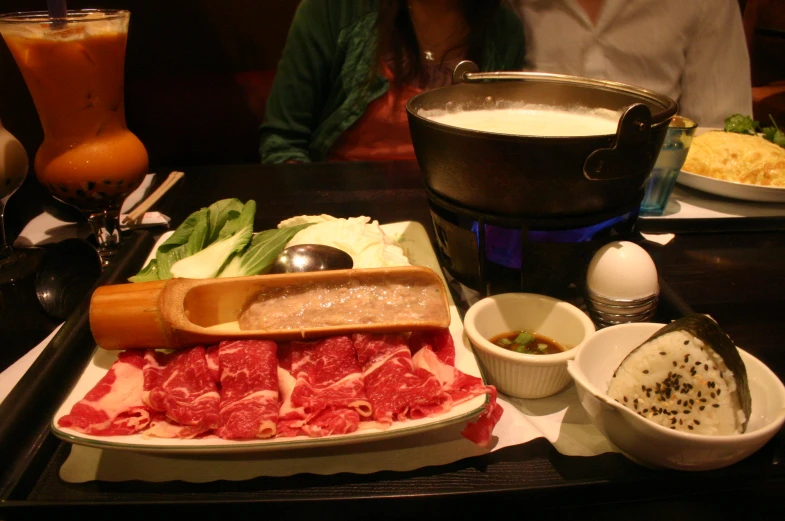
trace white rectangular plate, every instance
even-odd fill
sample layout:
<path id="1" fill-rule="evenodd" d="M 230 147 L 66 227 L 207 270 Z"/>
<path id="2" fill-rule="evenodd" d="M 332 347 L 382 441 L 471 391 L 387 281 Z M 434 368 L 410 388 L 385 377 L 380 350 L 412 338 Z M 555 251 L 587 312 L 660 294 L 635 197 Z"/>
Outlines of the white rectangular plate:
<path id="1" fill-rule="evenodd" d="M 323 438 L 295 437 L 237 441 L 211 437 L 190 440 L 145 438 L 141 434 L 118 436 L 97 436 L 80 433 L 57 425 L 59 419 L 70 412 L 72 406 L 85 396 L 106 373 L 120 352 L 96 348 L 92 358 L 77 382 L 54 416 L 51 426 L 54 434 L 65 441 L 76 444 L 107 449 L 157 453 L 207 453 L 252 452 L 301 448 L 309 448 L 367 442 L 421 433 L 461 422 L 467 423 L 481 413 L 487 401 L 486 395 L 481 395 L 456 406 L 447 413 L 436 417 L 396 422 L 386 430 L 368 429 L 344 435 L 334 435 Z M 430 267 L 444 279 L 438 261 L 430 243 L 426 230 L 420 223 L 407 221 L 382 225 L 384 232 L 398 239 L 412 264 Z M 450 331 L 453 337 L 456 351 L 455 366 L 466 374 L 482 377 L 481 373 L 469 343 L 464 334 L 460 316 L 448 290 L 451 315 Z M 153 248 L 152 252 L 170 235 L 166 233 Z"/>

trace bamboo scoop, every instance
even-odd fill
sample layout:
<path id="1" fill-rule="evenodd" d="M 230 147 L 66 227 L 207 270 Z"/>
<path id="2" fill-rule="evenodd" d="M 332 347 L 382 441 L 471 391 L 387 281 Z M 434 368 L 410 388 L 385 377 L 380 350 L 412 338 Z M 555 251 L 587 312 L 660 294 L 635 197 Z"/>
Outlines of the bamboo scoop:
<path id="1" fill-rule="evenodd" d="M 90 325 L 97 344 L 104 349 L 153 348 L 179 349 L 196 345 L 210 345 L 224 340 L 261 338 L 280 341 L 356 333 L 399 332 L 449 327 L 450 313 L 446 290 L 439 276 L 428 267 L 392 267 L 384 268 L 339 270 L 211 279 L 192 279 L 178 278 L 160 281 L 102 286 L 94 291 L 90 304 Z M 252 329 L 240 329 L 241 313 L 256 299 L 268 306 L 261 320 L 282 318 L 283 322 Z M 324 317 L 325 299 L 331 300 L 330 309 L 337 309 L 347 318 L 338 321 Z"/>

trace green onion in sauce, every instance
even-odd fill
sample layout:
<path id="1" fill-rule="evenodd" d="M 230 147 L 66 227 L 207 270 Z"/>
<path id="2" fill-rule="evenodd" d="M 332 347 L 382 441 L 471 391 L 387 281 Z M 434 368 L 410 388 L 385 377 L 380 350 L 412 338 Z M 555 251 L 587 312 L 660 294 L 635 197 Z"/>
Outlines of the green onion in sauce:
<path id="1" fill-rule="evenodd" d="M 565 349 L 558 343 L 548 338 L 538 334 L 525 331 L 514 331 L 495 336 L 489 341 L 500 347 L 516 352 L 527 354 L 554 354 L 563 352 Z"/>

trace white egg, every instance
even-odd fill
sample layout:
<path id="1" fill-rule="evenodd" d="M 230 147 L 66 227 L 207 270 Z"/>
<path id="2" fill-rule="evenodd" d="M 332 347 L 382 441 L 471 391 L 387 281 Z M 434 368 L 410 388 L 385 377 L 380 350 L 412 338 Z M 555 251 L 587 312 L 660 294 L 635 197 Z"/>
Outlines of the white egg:
<path id="1" fill-rule="evenodd" d="M 588 267 L 586 282 L 589 290 L 598 295 L 609 299 L 632 300 L 648 297 L 659 293 L 659 288 L 657 270 L 652 258 L 643 248 L 636 244 L 628 241 L 614 241 L 603 246 L 595 253 Z"/>

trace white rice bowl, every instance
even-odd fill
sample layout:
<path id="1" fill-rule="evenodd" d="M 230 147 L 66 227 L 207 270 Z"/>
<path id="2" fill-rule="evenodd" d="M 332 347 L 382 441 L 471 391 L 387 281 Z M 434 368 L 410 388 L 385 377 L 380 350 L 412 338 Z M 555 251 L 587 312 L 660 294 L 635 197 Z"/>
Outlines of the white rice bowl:
<path id="1" fill-rule="evenodd" d="M 598 331 L 585 343 L 568 364 L 568 371 L 575 383 L 579 400 L 597 429 L 627 457 L 647 467 L 694 471 L 717 469 L 734 464 L 755 453 L 775 436 L 785 422 L 785 387 L 778 377 L 763 363 L 742 349 L 739 353 L 746 368 L 752 405 L 750 417 L 743 433 L 723 434 L 697 434 L 692 431 L 675 430 L 646 418 L 609 396 L 608 389 L 614 373 L 629 354 L 665 325 L 656 323 L 630 323 L 607 327 Z"/>

